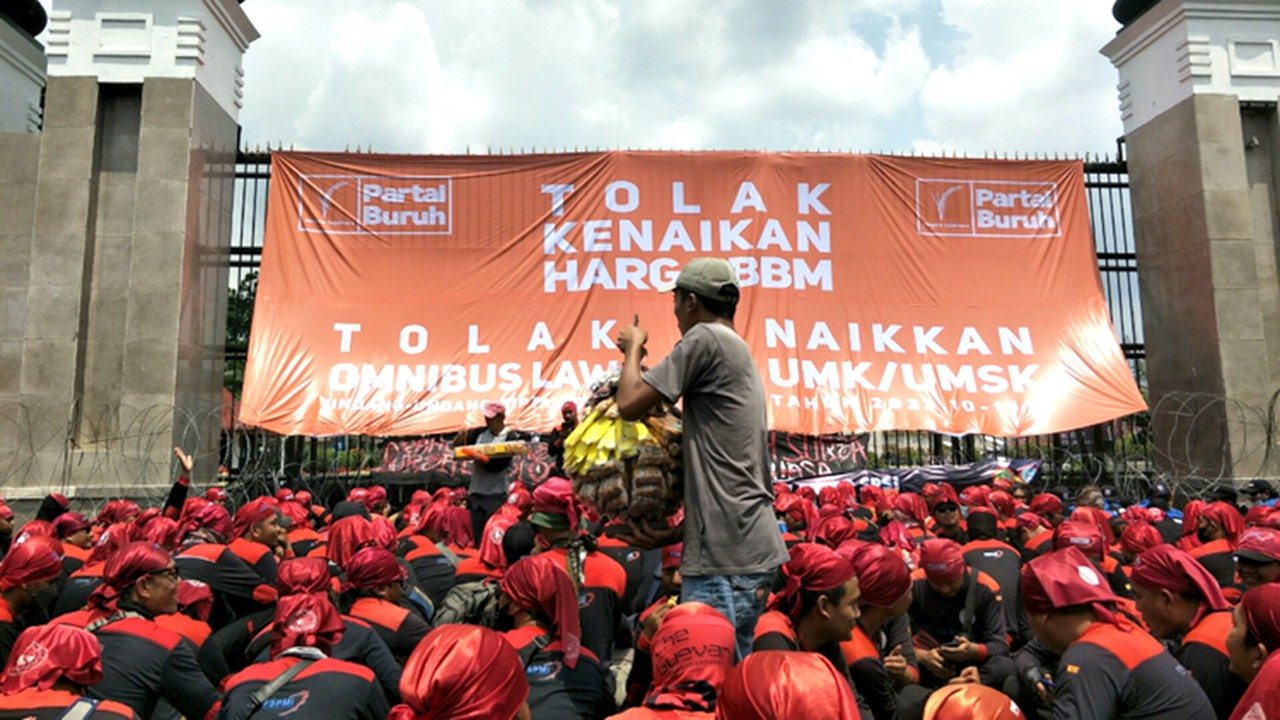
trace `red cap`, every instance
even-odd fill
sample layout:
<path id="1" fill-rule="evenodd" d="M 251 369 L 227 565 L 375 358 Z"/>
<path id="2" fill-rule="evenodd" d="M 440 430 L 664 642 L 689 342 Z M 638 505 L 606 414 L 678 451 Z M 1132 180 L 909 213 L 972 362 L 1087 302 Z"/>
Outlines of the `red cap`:
<path id="1" fill-rule="evenodd" d="M 683 550 L 683 543 L 677 543 L 663 547 L 661 565 L 662 569 L 680 568 L 682 564 Z"/>
<path id="2" fill-rule="evenodd" d="M 551 618 L 554 625 L 552 636 L 562 641 L 565 665 L 575 669 L 581 650 L 581 636 L 578 606 L 578 593 L 566 570 L 559 565 L 555 555 L 534 555 L 520 560 L 510 566 L 501 581 L 501 590 L 516 606 L 528 611 L 539 611 Z"/>
<path id="3" fill-rule="evenodd" d="M 55 580 L 61 575 L 63 554 L 61 544 L 48 536 L 32 536 L 22 543 L 13 547 L 0 563 L 0 592 L 5 592 L 21 586 Z"/>
<path id="4" fill-rule="evenodd" d="M 406 570 L 399 563 L 393 553 L 380 547 L 367 547 L 356 552 L 348 561 L 344 567 L 347 578 L 347 587 L 364 590 L 375 590 L 404 580 L 407 575 Z"/>
<path id="5" fill-rule="evenodd" d="M 1059 525 L 1054 534 L 1054 549 L 1059 550 L 1070 547 L 1077 549 L 1086 555 L 1100 561 L 1104 559 L 1106 551 L 1102 533 L 1099 528 L 1091 523 L 1072 520 L 1068 520 Z"/>
<path id="6" fill-rule="evenodd" d="M 294 500 L 294 493 L 291 489 L 285 488 L 279 488 L 275 493 L 274 498 L 281 503 Z"/>
<path id="7" fill-rule="evenodd" d="M 1280 531 L 1267 527 L 1255 527 L 1244 530 L 1239 538 L 1239 544 L 1235 552 L 1235 556 L 1260 563 L 1280 562 Z"/>
<path id="8" fill-rule="evenodd" d="M 660 628 L 651 640 L 651 655 L 653 670 L 652 688 L 644 703 L 647 707 L 709 712 L 715 701 L 715 691 L 720 688 L 735 660 L 735 628 L 724 616 L 710 606 L 700 603 L 685 603 L 672 608 L 663 619 Z"/>
<path id="9" fill-rule="evenodd" d="M 1075 547 L 1069 547 L 1036 558 L 1023 567 L 1021 574 L 1021 596 L 1028 613 L 1047 614 L 1054 610 L 1077 605 L 1091 605 L 1100 619 L 1109 622 L 1114 620 L 1108 605 L 1118 601 L 1106 579 L 1087 557 Z"/>
<path id="10" fill-rule="evenodd" d="M 1132 565 L 1131 583 L 1155 590 L 1165 589 L 1178 594 L 1195 594 L 1203 598 L 1205 607 L 1192 622 L 1193 626 L 1199 622 L 1201 616 L 1208 611 L 1219 611 L 1231 609 L 1219 585 L 1212 574 L 1194 558 L 1184 551 L 1169 545 L 1159 545 L 1140 555 Z"/>
<path id="11" fill-rule="evenodd" d="M 856 575 L 851 564 L 828 547 L 812 543 L 798 543 L 790 548 L 790 559 L 781 569 L 783 587 L 769 600 L 769 610 L 777 610 L 787 615 L 795 622 L 800 621 L 800 594 L 802 590 L 825 592 L 843 585 Z"/>
<path id="12" fill-rule="evenodd" d="M 1029 503 L 1029 508 L 1031 512 L 1042 516 L 1046 516 L 1056 512 L 1060 513 L 1064 511 L 1064 506 L 1061 498 L 1056 495 L 1049 493 L 1042 493 L 1034 496 Z"/>
<path id="13" fill-rule="evenodd" d="M 854 541 L 844 543 L 835 552 L 850 561 L 858 578 L 862 602 L 875 607 L 887 608 L 898 602 L 911 587 L 911 572 L 901 555 L 882 545 Z"/>
<path id="14" fill-rule="evenodd" d="M 100 646 L 96 637 L 83 629 L 59 623 L 50 623 L 27 628 L 18 636 L 11 650 L 0 687 L 5 695 L 14 695 L 28 689 L 48 690 L 61 679 L 83 687 L 94 686 L 103 678 Z"/>
<path id="15" fill-rule="evenodd" d="M 953 582 L 964 574 L 966 566 L 962 548 L 957 542 L 947 539 L 929 539 L 920 544 L 920 562 L 928 579 L 938 583 L 946 583 Z"/>
<path id="16" fill-rule="evenodd" d="M 405 664 L 399 687 L 404 703 L 393 708 L 386 720 L 426 720 L 432 718 L 449 718 L 453 720 L 484 720 L 513 717 L 524 703 L 529 691 L 524 665 L 517 653 L 501 634 L 486 628 L 470 625 L 453 624 L 442 626 L 430 632 L 417 646 Z"/>
<path id="17" fill-rule="evenodd" d="M 716 705 L 715 720 L 763 720 L 802 719 L 809 720 L 858 720 L 861 716 L 849 682 L 824 656 L 813 652 L 775 651 L 755 651 L 732 669 L 721 688 Z"/>
<path id="18" fill-rule="evenodd" d="M 924 713 L 924 720 L 1025 720 L 1025 716 L 1015 702 L 1002 692 L 980 684 L 947 685 L 929 696 Z"/>

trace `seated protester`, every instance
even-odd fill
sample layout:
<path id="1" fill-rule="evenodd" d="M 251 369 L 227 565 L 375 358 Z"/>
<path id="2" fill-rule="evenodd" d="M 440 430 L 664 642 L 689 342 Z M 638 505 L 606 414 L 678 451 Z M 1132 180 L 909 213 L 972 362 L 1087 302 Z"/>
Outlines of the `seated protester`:
<path id="1" fill-rule="evenodd" d="M 141 514 L 142 510 L 136 503 L 130 500 L 120 499 L 110 501 L 105 504 L 96 519 L 95 524 L 102 528 L 118 523 L 131 523 Z"/>
<path id="2" fill-rule="evenodd" d="M 1048 521 L 1051 531 L 1066 520 L 1065 509 L 1061 496 L 1051 493 L 1042 493 L 1034 496 L 1028 506 L 1030 511 Z"/>
<path id="3" fill-rule="evenodd" d="M 1183 517 L 1182 532 L 1182 537 L 1174 544 L 1178 547 L 1189 552 L 1195 547 L 1202 544 L 1199 534 L 1200 526 L 1199 517 L 1210 504 L 1202 500 L 1196 499 L 1187 502 L 1182 510 Z"/>
<path id="4" fill-rule="evenodd" d="M 271 625 L 274 619 L 274 608 L 236 621 L 213 634 L 201 650 L 200 661 L 207 674 L 218 681 L 254 662 L 263 663 L 270 659 Z M 345 628 L 340 640 L 331 648 L 330 657 L 359 664 L 373 671 L 389 702 L 398 702 L 401 669 L 385 643 L 366 622 L 343 615 Z M 291 558 L 280 563 L 276 588 L 281 597 L 298 594 L 316 594 L 325 596 L 332 602 L 336 600 L 336 582 L 331 576 L 328 562 L 321 558 Z"/>
<path id="5" fill-rule="evenodd" d="M 645 572 L 646 559 L 642 550 L 622 540 L 612 537 L 603 530 L 607 528 L 600 528 L 600 532 L 594 533 L 599 552 L 613 560 L 623 569 L 626 580 L 624 591 L 619 601 L 620 614 L 626 614 L 626 610 L 635 604 L 636 595 L 643 583 Z M 626 524 L 618 524 L 617 528 L 627 531 Z M 625 642 L 631 638 L 619 638 Z"/>
<path id="6" fill-rule="evenodd" d="M 997 525 L 1000 533 L 998 537 L 1003 540 L 1006 536 L 1005 531 L 1013 527 L 1016 502 L 1011 494 L 1003 490 L 995 490 L 988 497 L 988 508 L 995 512 L 997 516 Z"/>
<path id="7" fill-rule="evenodd" d="M 824 545 L 834 550 L 845 542 L 858 539 L 858 526 L 844 512 L 837 509 L 835 513 L 823 517 L 819 522 L 813 534 L 814 542 Z M 823 507 L 834 508 L 829 505 Z"/>
<path id="8" fill-rule="evenodd" d="M 1117 598 L 1089 558 L 1073 546 L 1033 560 L 1022 571 L 1022 595 L 1035 636 L 1049 650 L 1062 656 L 1054 675 L 1053 719 L 1058 720 L 1081 718 L 1212 718 L 1216 714 L 1198 683 L 1188 681 L 1186 672 L 1159 642 L 1114 610 Z"/>
<path id="9" fill-rule="evenodd" d="M 1010 544 L 1018 549 L 1024 563 L 1037 556 L 1046 550 L 1052 551 L 1053 529 L 1048 520 L 1037 514 L 1030 512 L 1019 514 L 1015 519 L 1013 529 L 1009 532 Z"/>
<path id="10" fill-rule="evenodd" d="M 159 625 L 175 632 L 187 639 L 199 650 L 213 632 L 207 622 L 213 605 L 213 593 L 207 585 L 199 581 L 183 579 L 179 583 L 177 596 L 178 604 L 178 612 L 158 615 L 154 618 Z"/>
<path id="11" fill-rule="evenodd" d="M 123 547 L 140 538 L 140 532 L 133 523 L 118 523 L 107 528 L 99 535 L 98 540 L 83 566 L 69 576 L 53 607 L 54 617 L 83 609 L 90 596 L 102 583 L 102 578 L 107 561 Z"/>
<path id="12" fill-rule="evenodd" d="M 39 593 L 52 587 L 62 572 L 61 545 L 54 539 L 41 536 L 34 536 L 12 548 L 0 563 L 0 665 L 6 663 L 21 631 L 25 626 L 23 614 L 35 601 Z"/>
<path id="13" fill-rule="evenodd" d="M 1225 720 L 1244 692 L 1246 686 L 1228 672 L 1229 661 L 1225 641 L 1232 624 L 1231 608 L 1213 577 L 1188 554 L 1169 545 L 1161 545 L 1143 553 L 1134 564 L 1131 578 L 1137 606 L 1151 634 L 1157 638 L 1177 645 L 1171 648 L 1172 654 L 1200 685 L 1221 718 Z"/>
<path id="14" fill-rule="evenodd" d="M 819 518 L 816 506 L 804 496 L 797 493 L 790 492 L 777 495 L 774 502 L 774 510 L 779 520 L 785 524 L 786 529 L 783 535 L 785 544 L 789 547 L 797 543 L 806 541 L 810 538 L 811 525 L 815 528 Z"/>
<path id="15" fill-rule="evenodd" d="M 1053 680 L 1060 662 L 1060 656 L 1046 647 L 1040 640 L 1033 637 L 1014 653 L 1015 675 L 1007 680 L 1003 689 L 1005 695 L 1011 698 L 1030 717 L 1046 718 L 1051 716 L 1053 700 L 1052 692 Z"/>
<path id="16" fill-rule="evenodd" d="M 498 606 L 500 575 L 494 578 L 456 584 L 446 597 L 442 605 L 438 606 L 432 619 L 433 625 L 437 627 L 448 624 L 473 624 L 492 628 L 497 624 L 500 614 Z M 502 552 L 506 568 L 533 553 L 536 547 L 536 531 L 526 522 L 520 522 L 511 526 L 504 534 L 502 540 Z"/>
<path id="17" fill-rule="evenodd" d="M 54 522 L 56 536 L 62 545 L 64 556 L 63 562 L 64 574 L 68 576 L 78 570 L 84 565 L 92 551 L 93 545 L 91 538 L 92 523 L 83 514 L 76 512 L 64 512 Z"/>
<path id="18" fill-rule="evenodd" d="M 950 492 L 943 491 L 935 495 L 930 501 L 930 512 L 935 524 L 933 530 L 936 537 L 953 540 L 961 544 L 968 542 L 969 537 L 964 518 L 960 511 L 959 501 L 950 485 L 944 485 Z"/>
<path id="19" fill-rule="evenodd" d="M 3 681 L 0 685 L 0 720 L 57 720 L 74 717 L 83 720 L 133 720 L 139 717 L 126 705 L 110 701 L 101 701 L 86 697 L 87 689 L 103 679 L 102 649 L 93 635 L 81 629 L 59 624 L 47 624 L 26 629 L 18 638 L 9 662 L 4 666 Z"/>
<path id="20" fill-rule="evenodd" d="M 341 573 L 346 564 L 355 553 L 364 548 L 376 546 L 376 540 L 371 521 L 361 514 L 351 514 L 337 519 L 329 529 L 327 543 L 312 550 L 312 557 L 326 557 L 330 564 L 332 572 L 336 575 Z M 335 515 L 345 505 L 351 505 L 343 502 L 335 511 Z"/>
<path id="21" fill-rule="evenodd" d="M 150 543 L 134 541 L 116 552 L 107 562 L 103 582 L 90 597 L 87 610 L 62 616 L 55 621 L 84 628 L 97 636 L 102 648 L 104 678 L 89 691 L 92 696 L 127 704 L 141 717 L 152 718 L 161 697 L 185 717 L 193 720 L 211 717 L 215 711 L 219 694 L 200 670 L 193 645 L 180 635 L 157 624 L 154 616 L 177 611 L 178 570 L 170 554 Z"/>
<path id="22" fill-rule="evenodd" d="M 505 505 L 490 518 L 486 524 L 478 553 L 469 557 L 463 557 L 455 569 L 455 585 L 479 581 L 489 578 L 500 578 L 507 565 L 502 548 L 503 539 L 508 529 L 520 520 L 518 511 L 505 511 L 512 505 Z"/>
<path id="23" fill-rule="evenodd" d="M 652 682 L 651 642 L 667 612 L 678 604 L 682 585 L 681 565 L 683 556 L 683 543 L 678 543 L 661 548 L 661 568 L 655 589 L 656 597 L 635 619 L 634 642 L 635 651 L 629 675 L 626 682 L 626 705 L 637 705 L 642 701 Z"/>
<path id="24" fill-rule="evenodd" d="M 1017 595 L 1017 590 L 1022 562 L 1019 552 L 1008 544 L 998 539 L 999 519 L 993 514 L 976 507 L 970 513 L 968 520 L 971 541 L 961 547 L 967 566 L 991 577 L 1001 589 L 1007 632 L 1012 638 L 1011 649 L 1015 649 L 1028 639 L 1030 630 Z"/>
<path id="25" fill-rule="evenodd" d="M 152 519 L 143 527 L 142 536 L 143 540 L 154 543 L 171 552 L 177 551 L 179 544 L 179 535 L 180 527 L 176 521 L 168 517 L 160 516 Z"/>
<path id="26" fill-rule="evenodd" d="M 916 715 L 908 709 L 921 705 L 928 692 L 914 683 L 915 675 L 908 680 L 908 665 L 901 646 L 889 647 L 884 627 L 890 620 L 904 616 L 912 600 L 911 571 L 901 557 L 882 546 L 852 541 L 841 546 L 836 552 L 852 564 L 859 584 L 861 608 L 851 639 L 840 644 L 858 700 L 869 708 L 875 720 L 888 720 Z M 898 692 L 899 681 L 908 687 Z"/>
<path id="27" fill-rule="evenodd" d="M 467 625 L 450 625 L 432 631 L 414 651 L 406 664 L 400 690 L 405 703 L 392 708 L 386 720 L 431 720 L 447 718 L 457 720 L 527 720 L 530 716 L 526 699 L 530 691 L 520 657 L 501 635 L 487 628 Z"/>
<path id="28" fill-rule="evenodd" d="M 1235 567 L 1234 558 L 1239 536 L 1244 529 L 1243 518 L 1235 507 L 1225 502 L 1218 501 L 1211 504 L 1199 515 L 1197 534 L 1201 544 L 1188 552 L 1211 572 L 1219 584 L 1225 590 L 1233 587 L 1235 583 Z"/>
<path id="29" fill-rule="evenodd" d="M 614 712 L 614 702 L 607 674 L 594 652 L 582 643 L 576 591 L 568 575 L 553 556 L 541 554 L 514 562 L 508 569 L 501 583 L 499 627 L 510 627 L 503 635 L 520 656 L 525 666 L 530 689 L 528 700 L 533 720 L 598 720 Z"/>
<path id="30" fill-rule="evenodd" d="M 276 550 L 282 547 L 282 537 L 286 537 L 284 529 L 280 526 L 280 515 L 273 498 L 261 497 L 239 508 L 236 512 L 228 548 L 248 565 L 269 585 L 276 582 L 277 563 Z"/>
<path id="31" fill-rule="evenodd" d="M 1130 523 L 1120 535 L 1121 561 L 1122 571 L 1131 579 L 1132 564 L 1142 553 L 1164 543 L 1163 539 L 1159 531 L 1151 523 L 1143 522 Z"/>
<path id="32" fill-rule="evenodd" d="M 862 716 L 847 681 L 827 658 L 816 653 L 765 651 L 754 652 L 730 671 L 718 694 L 715 718 L 721 720 L 857 720 Z"/>
<path id="33" fill-rule="evenodd" d="M 370 670 L 353 663 L 331 658 L 328 653 L 341 637 L 345 626 L 337 610 L 325 594 L 299 593 L 280 598 L 271 627 L 271 661 L 252 665 L 225 680 L 225 697 L 218 719 L 225 720 L 250 717 L 260 708 L 266 715 L 287 716 L 295 720 L 346 718 L 357 720 L 384 720 L 390 708 L 386 696 Z M 266 685 L 271 691 L 259 706 L 253 697 Z"/>
<path id="34" fill-rule="evenodd" d="M 1266 584 L 1250 590 L 1244 594 L 1240 604 L 1234 611 L 1234 623 L 1227 640 L 1232 672 L 1249 683 L 1245 694 L 1230 717 L 1231 720 L 1263 720 L 1280 717 L 1280 653 L 1273 648 L 1280 648 L 1280 584 Z"/>
<path id="35" fill-rule="evenodd" d="M 435 503 L 427 508 L 420 517 L 419 523 L 412 531 L 401 539 L 397 551 L 411 567 L 419 583 L 434 605 L 439 605 L 456 582 L 456 568 L 465 557 L 474 555 L 471 531 L 471 515 L 466 509 L 445 503 Z"/>
<path id="36" fill-rule="evenodd" d="M 387 645 L 398 661 L 404 662 L 431 628 L 419 616 L 401 605 L 407 573 L 390 551 L 377 547 L 369 547 L 359 551 L 347 562 L 342 606 L 346 614 L 369 623 Z"/>
<path id="37" fill-rule="evenodd" d="M 296 557 L 303 557 L 323 541 L 322 535 L 314 530 L 310 510 L 295 499 L 281 503 L 279 507 L 281 515 L 288 520 L 288 528 L 287 535 L 290 548 Z"/>
<path id="38" fill-rule="evenodd" d="M 1001 589 L 991 577 L 980 571 L 967 569 L 960 545 L 950 540 L 927 540 L 921 547 L 921 567 L 912 574 L 912 597 L 909 613 L 914 631 L 915 654 L 922 669 L 920 683 L 926 687 L 937 687 L 959 676 L 999 689 L 1014 670 L 1009 653 Z"/>
<path id="39" fill-rule="evenodd" d="M 1240 541 L 1235 553 L 1236 573 L 1244 590 L 1250 590 L 1260 585 L 1280 580 L 1280 530 L 1264 527 L 1246 529 L 1240 536 Z"/>
<path id="40" fill-rule="evenodd" d="M 1105 538 L 1100 529 L 1092 523 L 1069 520 L 1063 523 L 1055 530 L 1053 547 L 1057 550 L 1073 547 L 1081 551 L 1106 577 L 1113 593 L 1123 598 L 1132 598 L 1132 593 L 1128 579 L 1122 570 L 1116 558 L 1108 554 Z"/>
<path id="41" fill-rule="evenodd" d="M 563 478 L 550 478 L 533 490 L 533 511 L 529 520 L 537 532 L 545 556 L 557 558 L 578 589 L 579 605 L 584 644 L 606 665 L 611 661 L 617 630 L 621 623 L 621 599 L 625 595 L 627 579 L 625 570 L 617 562 L 597 550 L 594 538 L 583 533 L 587 510 L 574 493 L 570 481 Z"/>
<path id="42" fill-rule="evenodd" d="M 674 606 L 666 615 L 652 640 L 652 686 L 644 697 L 642 705 L 613 716 L 611 720 L 691 720 L 712 718 L 716 703 L 716 693 L 733 665 L 736 651 L 736 631 L 732 624 L 711 606 L 699 602 Z"/>
<path id="43" fill-rule="evenodd" d="M 70 501 L 65 495 L 58 493 L 49 493 L 43 499 L 37 509 L 34 519 L 51 523 L 54 523 L 58 517 L 70 510 Z"/>
<path id="44" fill-rule="evenodd" d="M 915 493 L 907 492 L 899 495 L 893 504 L 893 516 L 905 526 L 909 535 L 917 545 L 934 535 L 928 530 L 929 514 L 928 507 L 923 498 Z"/>
<path id="45" fill-rule="evenodd" d="M 859 614 L 860 593 L 858 580 L 850 563 L 825 546 L 801 542 L 790 549 L 790 560 L 781 568 L 782 587 L 770 598 L 767 610 L 757 622 L 752 651 L 771 650 L 805 651 L 824 655 L 853 688 L 841 643 L 851 640 Z"/>
<path id="46" fill-rule="evenodd" d="M 985 686 L 974 684 L 960 684 L 947 686 L 934 692 L 929 698 L 925 707 L 924 720 L 1021 720 L 1026 717 L 1016 704 L 1010 702 L 1010 698 L 999 691 Z"/>
<path id="47" fill-rule="evenodd" d="M 209 620 L 212 627 L 222 627 L 234 618 L 246 616 L 262 610 L 274 603 L 277 597 L 275 589 L 229 548 L 225 541 L 234 526 L 228 512 L 222 505 L 208 502 L 182 520 L 179 533 L 180 546 L 175 559 L 182 577 L 204 583 L 210 588 L 214 598 Z"/>

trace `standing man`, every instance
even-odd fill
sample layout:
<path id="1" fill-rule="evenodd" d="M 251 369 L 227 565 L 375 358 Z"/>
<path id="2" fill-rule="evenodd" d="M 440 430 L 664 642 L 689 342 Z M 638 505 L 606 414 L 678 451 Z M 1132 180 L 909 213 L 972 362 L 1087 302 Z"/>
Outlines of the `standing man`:
<path id="1" fill-rule="evenodd" d="M 789 557 L 775 521 L 767 447 L 767 420 L 763 384 L 747 345 L 735 330 L 733 321 L 740 294 L 735 271 L 725 259 L 697 258 L 679 273 L 673 292 L 674 314 L 682 336 L 665 359 L 645 373 L 641 369 L 648 333 L 637 325 L 624 326 L 616 341 L 625 358 L 618 385 L 617 404 L 621 418 L 636 421 L 661 402 L 683 401 L 684 523 L 672 529 L 632 526 L 631 544 L 651 549 L 683 541 L 682 602 L 704 602 L 721 612 L 735 626 L 738 652 L 744 658 L 750 651 L 756 622 L 764 608 L 775 572 Z"/>
<path id="2" fill-rule="evenodd" d="M 472 538 L 481 538 L 486 522 L 508 498 L 508 471 L 513 458 L 507 457 L 487 460 L 475 459 L 472 463 L 472 472 L 467 499 L 472 521 Z M 454 446 L 498 443 L 525 438 L 507 430 L 505 423 L 505 405 L 497 401 L 486 401 L 481 408 L 485 426 L 463 431 L 455 437 Z"/>

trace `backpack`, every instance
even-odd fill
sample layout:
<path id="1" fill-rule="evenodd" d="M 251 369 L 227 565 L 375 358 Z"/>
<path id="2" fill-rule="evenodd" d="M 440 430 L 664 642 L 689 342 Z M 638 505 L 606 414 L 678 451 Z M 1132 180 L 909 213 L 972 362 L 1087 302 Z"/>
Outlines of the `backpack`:
<path id="1" fill-rule="evenodd" d="M 499 583 L 487 579 L 478 581 L 458 584 L 451 588 L 443 600 L 436 609 L 433 621 L 435 627 L 447 624 L 469 624 L 492 628 L 496 622 L 498 614 L 498 603 Z"/>

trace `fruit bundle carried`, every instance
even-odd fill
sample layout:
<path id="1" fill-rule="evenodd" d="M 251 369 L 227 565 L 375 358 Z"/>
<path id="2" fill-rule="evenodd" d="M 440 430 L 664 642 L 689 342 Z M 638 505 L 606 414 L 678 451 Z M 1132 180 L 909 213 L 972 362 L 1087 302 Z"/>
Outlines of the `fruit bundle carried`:
<path id="1" fill-rule="evenodd" d="M 682 472 L 680 463 L 681 421 L 674 408 L 663 402 L 641 421 L 627 421 L 620 418 L 615 399 L 620 370 L 614 368 L 592 384 L 593 393 L 585 408 L 586 416 L 565 441 L 564 467 L 579 497 L 589 506 L 608 519 L 660 521 L 674 514 L 683 502 Z"/>

